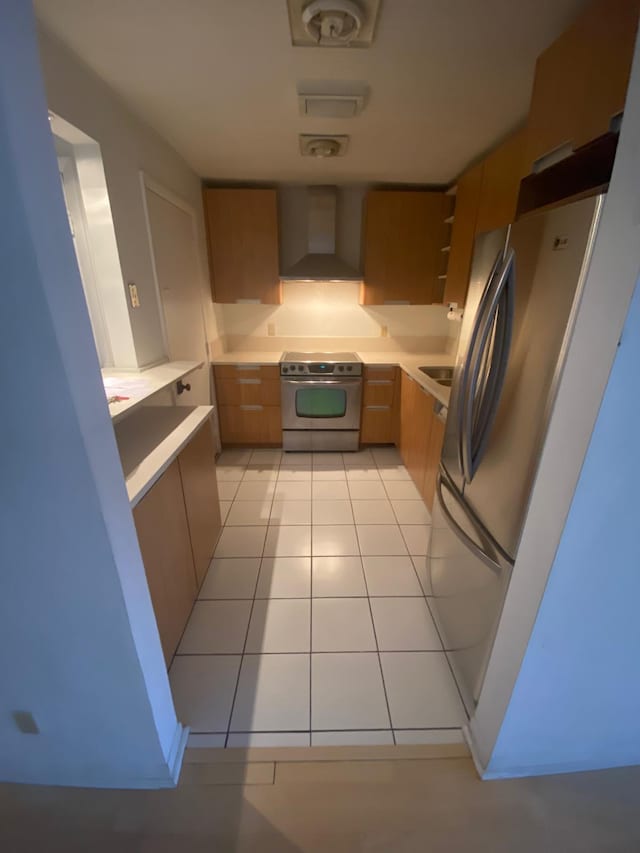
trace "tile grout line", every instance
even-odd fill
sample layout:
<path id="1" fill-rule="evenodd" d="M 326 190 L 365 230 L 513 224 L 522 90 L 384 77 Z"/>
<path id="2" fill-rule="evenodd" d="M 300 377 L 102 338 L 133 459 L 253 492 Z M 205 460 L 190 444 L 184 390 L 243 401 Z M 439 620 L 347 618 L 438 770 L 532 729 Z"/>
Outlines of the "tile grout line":
<path id="1" fill-rule="evenodd" d="M 227 748 L 230 734 L 232 717 L 235 707 L 240 678 L 241 676 L 247 642 L 256 598 L 255 597 L 260 576 L 266 543 L 266 535 L 265 533 L 259 567 L 254 587 L 254 592 L 249 614 L 242 651 L 240 655 L 240 661 L 237 678 L 229 714 L 227 730 L 225 740 L 224 747 Z M 249 462 L 251 461 L 251 456 Z"/>
<path id="2" fill-rule="evenodd" d="M 310 559 L 310 588 L 309 611 L 310 618 L 309 623 L 309 745 L 311 748 L 312 742 L 312 707 L 313 685 L 312 671 L 313 663 L 313 568 L 313 557 L 311 554 Z M 311 532 L 311 543 L 313 538 L 313 526 Z M 311 508 L 313 519 L 313 502 Z M 312 543 L 310 550 L 312 550 Z"/>
<path id="3" fill-rule="evenodd" d="M 379 644 L 372 610 L 366 573 L 364 569 L 364 564 L 361 552 L 360 557 L 365 587 L 367 594 L 367 601 L 376 648 L 376 653 L 383 689 L 389 722 L 389 728 L 392 734 L 393 744 L 396 745 L 396 740 L 391 716 L 388 696 L 381 661 Z M 360 548 L 360 543 L 358 538 L 358 543 Z"/>
<path id="4" fill-rule="evenodd" d="M 187 652 L 189 653 L 176 654 L 175 657 L 236 657 L 240 656 L 241 652 Z M 383 650 L 384 654 L 391 655 L 412 653 L 429 654 L 442 654 L 446 652 L 441 649 L 421 649 L 410 648 L 404 649 Z M 277 655 L 280 656 L 302 656 L 308 654 L 306 651 L 287 651 L 269 652 L 261 651 L 259 652 L 244 652 L 244 657 L 269 656 Z M 333 654 L 372 654 L 376 650 L 366 649 L 353 649 L 349 650 L 317 650 L 312 653 L 318 655 Z"/>

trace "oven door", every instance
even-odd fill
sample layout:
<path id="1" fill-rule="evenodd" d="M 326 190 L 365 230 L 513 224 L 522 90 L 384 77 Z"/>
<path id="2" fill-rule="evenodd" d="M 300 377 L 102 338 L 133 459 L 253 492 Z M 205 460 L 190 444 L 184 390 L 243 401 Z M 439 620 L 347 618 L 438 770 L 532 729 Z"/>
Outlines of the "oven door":
<path id="1" fill-rule="evenodd" d="M 362 381 L 360 377 L 351 379 L 316 378 L 282 378 L 282 429 L 315 430 L 359 430 L 360 424 Z"/>

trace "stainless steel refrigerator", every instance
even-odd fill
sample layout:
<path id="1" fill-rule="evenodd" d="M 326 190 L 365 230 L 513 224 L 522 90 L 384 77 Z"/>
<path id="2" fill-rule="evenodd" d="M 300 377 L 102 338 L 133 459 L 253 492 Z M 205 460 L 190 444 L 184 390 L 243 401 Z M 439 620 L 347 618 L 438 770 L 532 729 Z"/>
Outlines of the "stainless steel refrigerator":
<path id="1" fill-rule="evenodd" d="M 518 572 L 517 551 L 550 415 L 601 211 L 603 196 L 596 196 L 528 216 L 503 229 L 480 235 L 475 243 L 467 301 L 461 329 L 437 487 L 428 559 L 435 617 L 453 672 L 468 710 L 471 714 L 480 692 L 512 572 Z"/>

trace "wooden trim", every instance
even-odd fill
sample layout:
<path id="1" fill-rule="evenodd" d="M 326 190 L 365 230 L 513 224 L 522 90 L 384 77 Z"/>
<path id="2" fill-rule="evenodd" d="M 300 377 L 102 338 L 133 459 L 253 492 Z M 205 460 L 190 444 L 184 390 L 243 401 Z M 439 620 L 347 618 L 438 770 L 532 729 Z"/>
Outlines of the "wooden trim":
<path id="1" fill-rule="evenodd" d="M 539 173 L 530 175 L 522 180 L 518 199 L 517 212 L 518 217 L 534 210 L 592 195 L 605 191 L 609 184 L 618 143 L 618 134 L 608 133 L 584 146 L 569 157 Z"/>

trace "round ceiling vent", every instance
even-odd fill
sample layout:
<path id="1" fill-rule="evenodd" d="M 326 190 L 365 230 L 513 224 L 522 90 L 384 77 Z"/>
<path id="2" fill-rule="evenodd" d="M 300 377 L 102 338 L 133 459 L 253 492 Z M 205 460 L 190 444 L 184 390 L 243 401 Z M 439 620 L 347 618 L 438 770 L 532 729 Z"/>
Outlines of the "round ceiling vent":
<path id="1" fill-rule="evenodd" d="M 351 0 L 313 0 L 303 11 L 302 19 L 306 31 L 312 39 L 320 45 L 347 45 L 358 37 L 364 22 L 364 15 L 356 3 Z"/>
<path id="2" fill-rule="evenodd" d="M 311 135 L 301 134 L 299 138 L 300 142 L 300 151 L 303 156 L 309 156 L 319 158 L 330 158 L 342 156 L 346 153 L 349 137 L 345 135 Z"/>
<path id="3" fill-rule="evenodd" d="M 308 154 L 315 157 L 321 158 L 336 157 L 340 151 L 340 145 L 336 140 L 330 139 L 320 139 L 311 140 L 307 147 Z"/>

